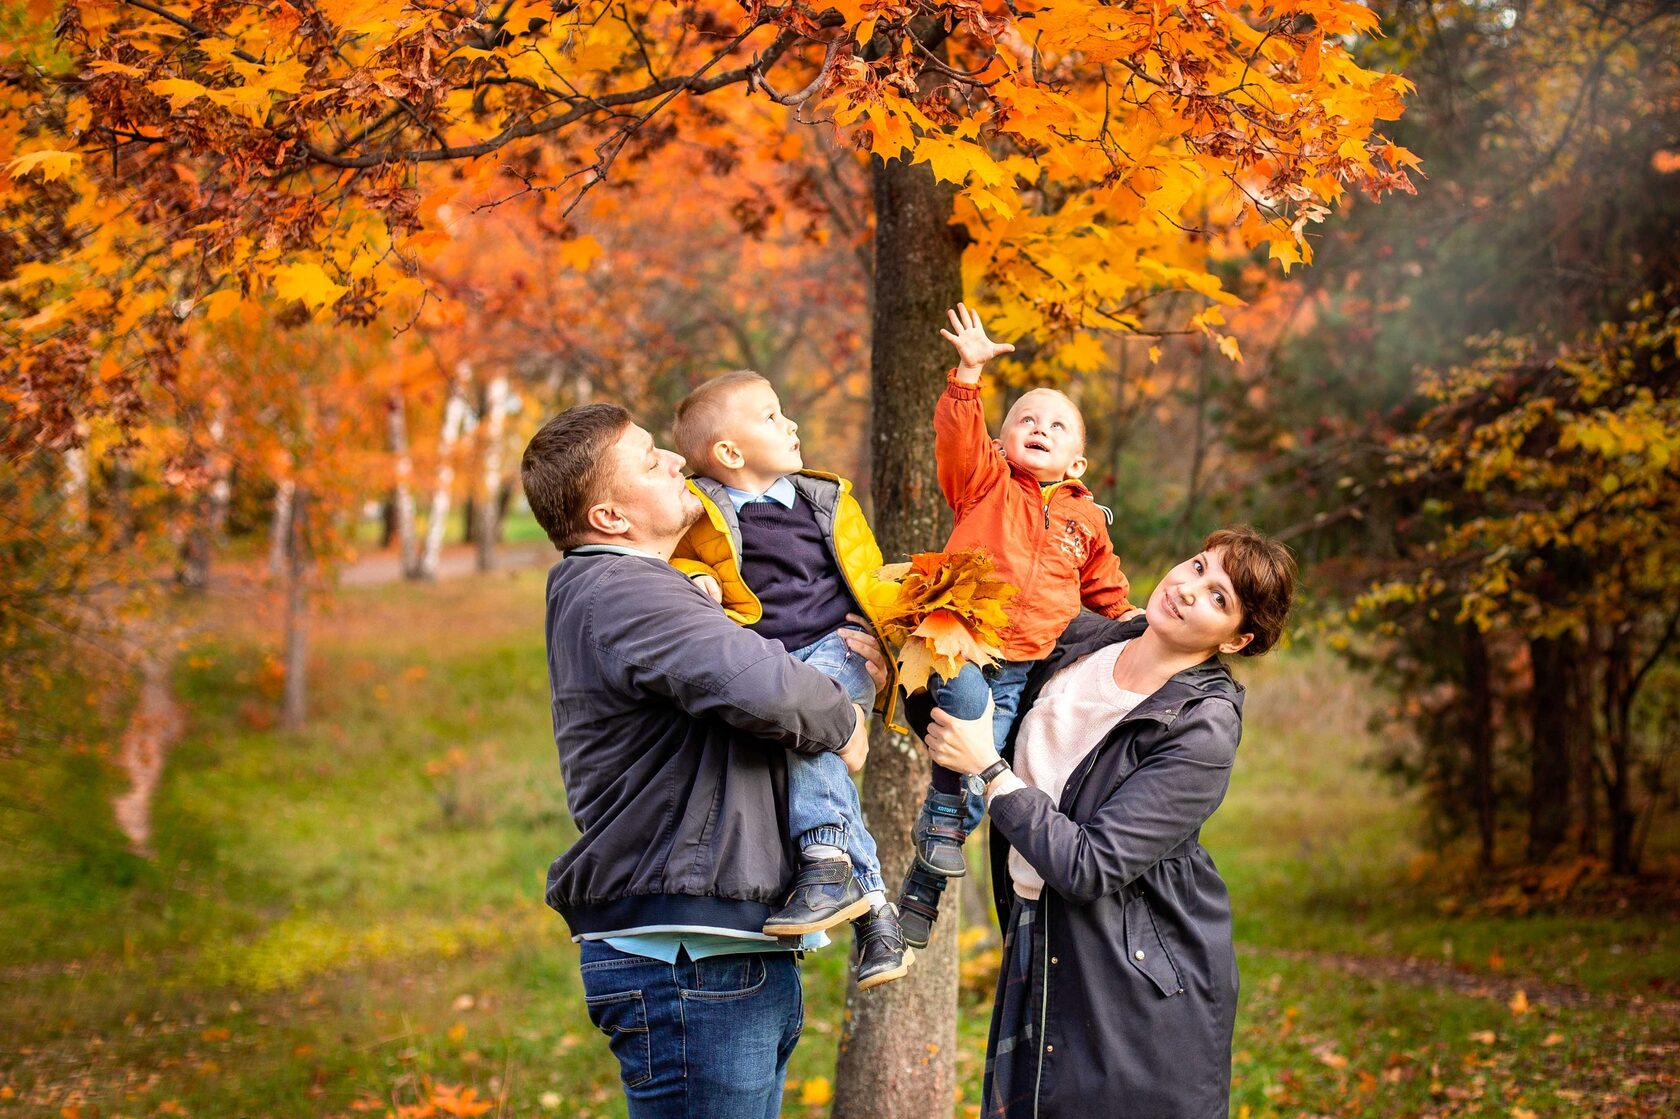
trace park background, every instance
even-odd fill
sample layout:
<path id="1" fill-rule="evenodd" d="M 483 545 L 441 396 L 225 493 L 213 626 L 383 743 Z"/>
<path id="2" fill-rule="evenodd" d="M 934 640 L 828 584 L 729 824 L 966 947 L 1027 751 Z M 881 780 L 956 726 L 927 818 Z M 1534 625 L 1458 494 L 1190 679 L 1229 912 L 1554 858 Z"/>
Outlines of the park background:
<path id="1" fill-rule="evenodd" d="M 1203 838 L 1231 885 L 1242 977 L 1233 1116 L 1661 1116 L 1680 1110 L 1680 654 L 1680 17 L 1662 0 L 1293 0 L 1283 3 L 658 4 L 90 3 L 0 8 L 0 881 L 0 1116 L 623 1115 L 615 1063 L 584 1015 L 573 944 L 541 899 L 543 870 L 574 835 L 552 750 L 541 634 L 543 571 L 555 557 L 518 495 L 517 455 L 541 419 L 582 400 L 620 400 L 663 437 L 674 402 L 707 375 L 750 366 L 773 381 L 814 465 L 855 479 L 890 556 L 943 543 L 927 423 L 950 356 L 937 334 L 945 306 L 966 298 L 1018 352 L 993 370 L 992 417 L 1033 383 L 1073 393 L 1089 421 L 1090 482 L 1140 596 L 1210 528 L 1242 518 L 1285 537 L 1303 561 L 1303 597 L 1285 649 L 1235 666 L 1250 695 L 1233 787 Z M 975 1114 L 998 940 L 980 860 L 910 980 L 856 997 L 842 944 L 806 960 L 807 1018 L 783 1108 L 787 1116 Z M 863 783 L 866 808 L 899 867 L 920 759 L 881 733 Z"/>

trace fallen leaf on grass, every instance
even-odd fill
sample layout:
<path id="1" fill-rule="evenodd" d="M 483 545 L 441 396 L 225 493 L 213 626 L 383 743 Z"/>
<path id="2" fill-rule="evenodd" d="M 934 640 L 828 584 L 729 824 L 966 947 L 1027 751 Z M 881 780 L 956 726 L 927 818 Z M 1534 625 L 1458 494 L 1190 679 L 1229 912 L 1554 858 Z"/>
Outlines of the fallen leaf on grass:
<path id="1" fill-rule="evenodd" d="M 807 1079 L 803 1083 L 800 1095 L 800 1101 L 802 1105 L 812 1107 L 820 1107 L 827 1106 L 832 1100 L 832 1085 L 826 1077 L 818 1076 Z"/>
<path id="2" fill-rule="evenodd" d="M 1512 997 L 1508 1004 L 1512 1014 L 1519 1017 L 1528 1013 L 1531 1008 L 1529 1001 L 1524 990 L 1519 989 Z"/>
<path id="3" fill-rule="evenodd" d="M 1542 1046 L 1547 1047 L 1553 1047 L 1565 1040 L 1564 1035 L 1556 1032 L 1551 1032 L 1541 1042 Z"/>
<path id="4" fill-rule="evenodd" d="M 1497 1041 L 1497 1036 L 1493 1030 L 1484 1030 L 1473 1032 L 1468 1036 L 1470 1040 L 1483 1044 L 1493 1044 Z"/>

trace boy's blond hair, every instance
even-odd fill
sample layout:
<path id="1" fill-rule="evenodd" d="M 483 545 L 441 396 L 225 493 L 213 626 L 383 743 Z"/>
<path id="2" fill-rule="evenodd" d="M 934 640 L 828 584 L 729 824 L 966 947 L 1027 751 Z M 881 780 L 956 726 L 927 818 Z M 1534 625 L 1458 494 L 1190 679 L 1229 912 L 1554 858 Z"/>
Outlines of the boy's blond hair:
<path id="1" fill-rule="evenodd" d="M 753 370 L 737 370 L 722 374 L 696 387 L 677 407 L 673 435 L 678 451 L 685 459 L 691 471 L 703 474 L 713 467 L 712 447 L 719 441 L 729 436 L 731 422 L 730 403 L 739 390 L 751 384 L 769 384 L 769 380 Z"/>

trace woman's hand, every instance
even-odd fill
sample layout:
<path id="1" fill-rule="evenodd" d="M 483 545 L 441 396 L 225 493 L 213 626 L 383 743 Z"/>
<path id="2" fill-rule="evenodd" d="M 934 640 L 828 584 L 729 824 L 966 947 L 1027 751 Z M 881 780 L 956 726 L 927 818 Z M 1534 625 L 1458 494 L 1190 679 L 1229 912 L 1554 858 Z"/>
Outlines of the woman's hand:
<path id="1" fill-rule="evenodd" d="M 957 719 L 940 708 L 934 708 L 925 740 L 932 761 L 960 774 L 978 774 L 1000 758 L 994 745 L 993 734 L 994 702 L 989 694 L 985 710 L 980 717 L 970 720 Z"/>
<path id="2" fill-rule="evenodd" d="M 847 620 L 862 629 L 842 628 L 838 631 L 850 650 L 864 658 L 866 670 L 875 683 L 877 692 L 885 685 L 888 678 L 887 660 L 878 641 L 869 629 L 870 625 L 867 619 L 855 614 L 847 614 Z"/>

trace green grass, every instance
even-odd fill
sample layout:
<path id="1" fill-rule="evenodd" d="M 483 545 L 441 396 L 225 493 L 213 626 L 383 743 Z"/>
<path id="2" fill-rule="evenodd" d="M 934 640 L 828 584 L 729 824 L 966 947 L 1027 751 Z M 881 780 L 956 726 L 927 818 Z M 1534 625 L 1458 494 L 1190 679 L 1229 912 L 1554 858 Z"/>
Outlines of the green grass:
<path id="1" fill-rule="evenodd" d="M 0 868 L 8 899 L 1 911 L 0 1116 L 363 1115 L 421 1101 L 433 1085 L 466 1085 L 510 1115 L 622 1116 L 615 1065 L 583 1014 L 573 945 L 540 900 L 545 864 L 572 839 L 552 751 L 540 630 L 542 573 L 347 592 L 316 623 L 311 724 L 295 735 L 272 727 L 279 683 L 263 609 L 228 600 L 199 607 L 202 638 L 181 654 L 173 685 L 189 712 L 188 737 L 173 752 L 156 807 L 154 861 L 128 854 L 106 806 L 119 782 L 99 753 L 122 726 L 124 704 L 84 704 L 73 680 L 43 699 L 43 713 L 66 748 L 1 759 Z M 1362 762 L 1373 753 L 1361 685 L 1323 655 L 1300 649 L 1252 671 L 1246 736 L 1231 794 L 1204 837 L 1231 883 L 1244 975 L 1233 1098 L 1235 1115 L 1654 1115 L 1671 1113 L 1680 1030 L 1656 1017 L 1619 1008 L 1513 1011 L 1506 1001 L 1334 971 L 1311 953 L 1419 957 L 1533 985 L 1569 982 L 1609 996 L 1648 993 L 1680 972 L 1674 935 L 1658 914 L 1555 907 L 1514 917 L 1448 880 L 1453 862 L 1420 852 L 1414 809 Z M 807 959 L 808 1029 L 790 1071 L 789 1116 L 820 1116 L 824 1108 L 800 1104 L 800 1086 L 831 1075 L 843 1008 L 845 957 L 834 950 Z M 979 944 L 967 960 L 960 1024 L 961 1115 L 977 1105 L 991 973 Z"/>

